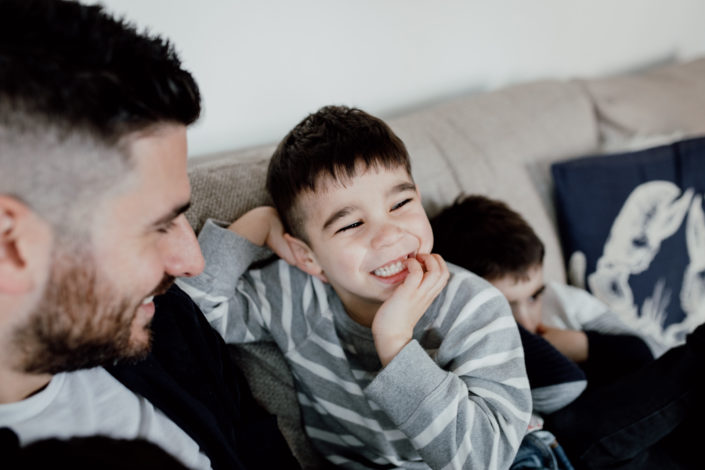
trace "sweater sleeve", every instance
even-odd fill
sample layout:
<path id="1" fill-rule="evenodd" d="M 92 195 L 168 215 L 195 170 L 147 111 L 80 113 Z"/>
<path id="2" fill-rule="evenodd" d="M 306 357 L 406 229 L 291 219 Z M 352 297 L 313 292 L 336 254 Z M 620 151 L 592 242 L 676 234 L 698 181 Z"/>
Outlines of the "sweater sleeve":
<path id="1" fill-rule="evenodd" d="M 247 240 L 209 220 L 204 226 L 198 237 L 205 260 L 205 269 L 198 277 L 178 279 L 177 283 L 193 300 L 203 312 L 212 327 L 217 330 L 227 343 L 242 343 L 271 339 L 268 332 L 267 302 L 263 290 L 259 296 L 257 282 L 250 276 L 245 274 L 250 264 L 261 256 L 266 249 L 253 244 Z"/>
<path id="2" fill-rule="evenodd" d="M 534 334 L 517 324 L 519 330 L 525 357 L 525 361 L 533 402 L 533 409 L 540 414 L 548 414 L 562 408 L 573 401 L 585 390 L 587 383 L 585 374 L 579 366 L 561 353 L 545 339 L 539 335 Z"/>
<path id="3" fill-rule="evenodd" d="M 531 398 L 525 370 L 523 353 L 517 327 L 504 297 L 494 288 L 478 278 L 468 285 L 466 276 L 452 276 L 442 298 L 435 300 L 441 305 L 433 327 L 426 331 L 426 336 L 435 334 L 444 336 L 433 359 L 415 338 L 377 375 L 366 389 L 366 394 L 381 407 L 394 423 L 411 441 L 426 464 L 433 468 L 509 468 L 529 421 L 531 409 Z"/>

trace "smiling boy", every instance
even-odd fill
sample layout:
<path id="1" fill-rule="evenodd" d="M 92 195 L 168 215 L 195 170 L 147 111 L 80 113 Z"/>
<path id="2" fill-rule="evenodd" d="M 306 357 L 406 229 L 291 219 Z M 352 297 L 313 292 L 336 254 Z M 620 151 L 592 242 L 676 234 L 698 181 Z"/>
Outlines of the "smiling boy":
<path id="1" fill-rule="evenodd" d="M 500 292 L 482 279 L 454 266 L 447 266 L 441 257 L 432 253 L 433 234 L 410 170 L 409 158 L 403 143 L 382 121 L 362 111 L 344 107 L 326 107 L 302 120 L 281 142 L 270 162 L 267 185 L 276 207 L 256 207 L 225 229 L 209 220 L 198 238 L 207 260 L 204 274 L 181 283 L 228 343 L 271 340 L 279 346 L 293 373 L 305 428 L 315 447 L 333 464 L 347 468 L 508 468 L 528 424 L 531 404 L 520 339 L 508 305 Z M 284 260 L 247 272 L 262 246 L 268 246 Z"/>

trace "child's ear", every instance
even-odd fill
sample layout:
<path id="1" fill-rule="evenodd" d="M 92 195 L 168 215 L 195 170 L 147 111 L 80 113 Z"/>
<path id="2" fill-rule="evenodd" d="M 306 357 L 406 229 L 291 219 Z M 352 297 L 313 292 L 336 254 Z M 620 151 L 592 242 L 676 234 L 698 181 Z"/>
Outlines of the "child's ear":
<path id="1" fill-rule="evenodd" d="M 319 279 L 324 282 L 328 282 L 320 265 L 319 265 L 313 252 L 306 242 L 285 232 L 284 237 L 288 244 L 294 258 L 296 267 L 305 272 Z"/>

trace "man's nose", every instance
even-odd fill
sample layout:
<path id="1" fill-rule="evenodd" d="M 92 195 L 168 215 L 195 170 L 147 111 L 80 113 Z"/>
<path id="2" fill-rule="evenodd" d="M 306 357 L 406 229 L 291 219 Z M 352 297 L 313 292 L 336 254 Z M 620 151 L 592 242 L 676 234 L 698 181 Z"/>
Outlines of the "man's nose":
<path id="1" fill-rule="evenodd" d="M 165 272 L 176 277 L 192 277 L 201 273 L 204 269 L 205 263 L 202 253 L 195 234 L 192 228 L 183 214 L 174 221 L 175 225 L 169 233 L 168 239 L 165 241 L 163 257 L 164 257 Z"/>

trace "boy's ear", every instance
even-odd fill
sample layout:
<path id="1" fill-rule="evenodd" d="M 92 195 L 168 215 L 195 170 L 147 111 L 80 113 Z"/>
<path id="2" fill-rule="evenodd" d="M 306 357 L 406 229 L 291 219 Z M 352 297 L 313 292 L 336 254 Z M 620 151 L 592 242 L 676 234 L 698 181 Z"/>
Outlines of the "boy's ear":
<path id="1" fill-rule="evenodd" d="M 284 237 L 289 246 L 295 260 L 296 267 L 305 272 L 319 279 L 324 282 L 328 282 L 328 281 L 316 259 L 316 258 L 313 252 L 306 242 L 285 232 Z"/>
<path id="2" fill-rule="evenodd" d="M 16 295 L 26 293 L 34 287 L 35 264 L 41 253 L 49 253 L 48 246 L 38 247 L 39 240 L 49 243 L 47 237 L 42 237 L 41 233 L 46 233 L 46 227 L 40 227 L 40 219 L 24 204 L 13 198 L 0 195 L 0 294 Z"/>

